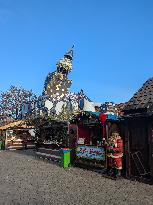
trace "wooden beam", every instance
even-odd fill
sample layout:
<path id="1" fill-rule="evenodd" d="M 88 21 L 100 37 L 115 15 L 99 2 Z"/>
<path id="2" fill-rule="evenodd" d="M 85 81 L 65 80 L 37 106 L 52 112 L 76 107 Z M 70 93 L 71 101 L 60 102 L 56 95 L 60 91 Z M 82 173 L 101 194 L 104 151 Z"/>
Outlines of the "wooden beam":
<path id="1" fill-rule="evenodd" d="M 126 177 L 129 178 L 131 177 L 131 170 L 130 155 L 130 141 L 129 136 L 130 138 L 129 130 L 129 126 L 128 122 L 126 122 L 125 129 L 125 148 L 126 162 Z"/>
<path id="2" fill-rule="evenodd" d="M 153 122 L 152 124 L 150 138 L 150 170 L 151 180 L 153 184 Z"/>

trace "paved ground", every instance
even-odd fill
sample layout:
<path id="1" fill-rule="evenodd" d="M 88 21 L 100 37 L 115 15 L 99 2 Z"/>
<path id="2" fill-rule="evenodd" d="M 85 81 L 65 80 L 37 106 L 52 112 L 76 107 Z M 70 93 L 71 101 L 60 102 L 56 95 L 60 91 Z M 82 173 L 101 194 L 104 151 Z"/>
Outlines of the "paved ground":
<path id="1" fill-rule="evenodd" d="M 116 181 L 102 177 L 101 175 L 93 172 L 77 168 L 70 168 L 70 170 L 65 170 L 54 164 L 49 163 L 42 160 L 35 159 L 35 157 L 22 152 L 17 153 L 10 151 L 2 151 L 0 154 L 0 205 L 14 205 L 25 204 L 36 205 L 34 204 L 43 205 L 90 205 L 101 205 L 105 204 L 114 205 L 153 205 L 153 186 L 137 182 L 132 182 L 124 179 Z"/>

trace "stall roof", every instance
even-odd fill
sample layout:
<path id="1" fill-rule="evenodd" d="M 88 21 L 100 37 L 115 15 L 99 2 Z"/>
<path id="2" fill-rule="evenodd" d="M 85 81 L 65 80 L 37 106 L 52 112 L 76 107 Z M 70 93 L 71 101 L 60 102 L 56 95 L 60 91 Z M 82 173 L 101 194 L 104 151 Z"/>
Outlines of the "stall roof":
<path id="1" fill-rule="evenodd" d="M 122 119 L 120 118 L 122 117 L 115 115 L 111 114 L 107 114 L 107 120 L 114 120 L 114 121 Z"/>
<path id="2" fill-rule="evenodd" d="M 153 78 L 151 78 L 147 80 L 143 85 L 134 95 L 127 103 L 124 109 L 124 111 L 132 110 L 143 109 L 148 108 L 152 103 L 153 105 Z"/>
<path id="3" fill-rule="evenodd" d="M 96 119 L 99 119 L 100 114 L 103 114 L 101 112 L 96 112 L 88 111 L 84 111 L 81 113 L 78 114 L 81 115 L 82 115 L 83 112 L 85 115 L 89 115 Z M 104 112 L 104 116 L 105 115 L 107 116 L 106 120 L 110 121 L 109 120 L 117 121 L 121 119 L 121 117 L 116 115 L 117 114 L 105 114 Z M 76 115 L 75 118 L 77 117 Z"/>
<path id="4" fill-rule="evenodd" d="M 17 121 L 11 122 L 5 125 L 1 126 L 0 125 L 0 130 L 5 130 L 13 128 L 18 128 L 27 129 L 34 128 L 34 126 L 28 126 L 26 122 L 27 121 L 19 120 Z"/>
<path id="5" fill-rule="evenodd" d="M 106 114 L 107 116 L 107 120 L 118 120 L 121 118 L 115 114 Z M 96 117 L 97 119 L 101 113 L 102 112 L 98 112 L 86 111 L 86 112 L 91 114 L 91 115 Z M 104 114 L 105 114 L 105 113 L 104 112 Z"/>
<path id="6" fill-rule="evenodd" d="M 90 113 L 92 115 L 96 117 L 99 117 L 100 112 L 95 112 L 89 111 L 85 111 L 86 113 Z"/>

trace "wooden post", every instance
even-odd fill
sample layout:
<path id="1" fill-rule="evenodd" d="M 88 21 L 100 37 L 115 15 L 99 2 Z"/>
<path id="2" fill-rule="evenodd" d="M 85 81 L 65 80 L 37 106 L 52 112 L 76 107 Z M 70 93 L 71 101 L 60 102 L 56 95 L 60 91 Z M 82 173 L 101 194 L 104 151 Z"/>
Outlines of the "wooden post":
<path id="1" fill-rule="evenodd" d="M 150 139 L 151 137 L 150 142 L 151 145 L 150 146 L 150 169 L 151 181 L 153 184 L 153 127 L 151 128 L 151 132 Z"/>
<path id="2" fill-rule="evenodd" d="M 148 139 L 149 151 L 149 166 L 150 172 L 151 174 L 152 166 L 152 123 L 150 119 L 147 121 L 147 135 Z"/>
<path id="3" fill-rule="evenodd" d="M 107 147 L 105 150 L 105 167 L 106 169 L 108 165 L 107 160 Z M 106 124 L 106 140 L 107 142 L 109 137 L 108 128 L 108 124 Z"/>
<path id="4" fill-rule="evenodd" d="M 130 157 L 130 145 L 129 136 L 130 138 L 129 131 L 128 122 L 126 122 L 125 131 L 125 148 L 126 162 L 126 177 L 129 178 L 130 178 L 131 174 L 131 170 Z"/>
<path id="5" fill-rule="evenodd" d="M 7 130 L 5 130 L 5 149 L 7 149 L 7 143 L 8 145 L 7 138 Z"/>

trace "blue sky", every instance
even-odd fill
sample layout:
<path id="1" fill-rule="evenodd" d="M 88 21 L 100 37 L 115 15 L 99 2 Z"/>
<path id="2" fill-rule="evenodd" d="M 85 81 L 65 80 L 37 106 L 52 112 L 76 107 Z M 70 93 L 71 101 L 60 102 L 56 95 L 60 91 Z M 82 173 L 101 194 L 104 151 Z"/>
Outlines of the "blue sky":
<path id="1" fill-rule="evenodd" d="M 57 62 L 72 45 L 75 44 L 73 67 L 74 68 L 69 78 L 73 80 L 72 91 L 78 91 L 82 88 L 85 92 L 93 101 L 100 102 L 106 101 L 123 102 L 128 101 L 139 87 L 149 78 L 153 76 L 153 0 L 49 0 L 0 0 L 0 90 L 3 91 L 7 90 L 11 84 L 16 85 L 20 85 L 27 89 L 32 89 L 34 93 L 41 94 L 43 87 L 44 81 L 48 73 L 55 70 Z"/>

